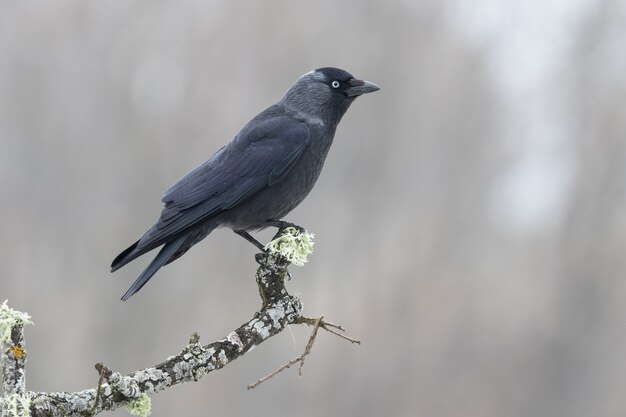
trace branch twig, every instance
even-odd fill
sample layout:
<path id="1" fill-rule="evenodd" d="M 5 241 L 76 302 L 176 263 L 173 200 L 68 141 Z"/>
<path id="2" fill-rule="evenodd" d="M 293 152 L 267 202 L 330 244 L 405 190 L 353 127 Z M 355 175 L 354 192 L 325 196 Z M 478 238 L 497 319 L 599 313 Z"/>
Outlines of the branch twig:
<path id="1" fill-rule="evenodd" d="M 353 343 L 359 344 L 362 343 L 358 340 L 338 332 L 332 328 L 346 331 L 342 326 L 324 321 L 324 316 L 320 316 L 319 318 L 310 318 L 302 316 L 296 320 L 295 324 L 303 324 L 312 325 L 313 329 L 303 353 L 299 356 L 290 360 L 286 363 L 267 375 L 259 379 L 255 382 L 247 386 L 248 389 L 254 389 L 262 383 L 272 378 L 283 371 L 289 368 L 293 365 L 299 362 L 300 364 L 298 372 L 300 377 L 302 374 L 302 370 L 306 356 L 310 354 L 314 343 L 316 339 L 319 328 L 321 328 L 344 339 Z"/>
<path id="2" fill-rule="evenodd" d="M 345 328 L 343 326 L 322 320 L 319 326 L 326 331 L 346 340 L 354 344 L 361 344 L 361 341 L 354 338 L 348 336 L 343 333 L 338 332 L 334 329 L 340 330 L 341 332 L 345 332 Z M 316 326 L 318 319 L 301 316 L 296 322 L 296 324 L 304 324 Z"/>
<path id="3" fill-rule="evenodd" d="M 102 363 L 98 363 L 94 366 L 99 373 L 99 377 L 98 384 L 96 390 L 96 396 L 94 400 L 94 403 L 92 407 L 89 411 L 89 415 L 95 415 L 99 402 L 102 390 L 102 385 L 104 381 L 105 376 L 105 372 L 110 372 Z"/>

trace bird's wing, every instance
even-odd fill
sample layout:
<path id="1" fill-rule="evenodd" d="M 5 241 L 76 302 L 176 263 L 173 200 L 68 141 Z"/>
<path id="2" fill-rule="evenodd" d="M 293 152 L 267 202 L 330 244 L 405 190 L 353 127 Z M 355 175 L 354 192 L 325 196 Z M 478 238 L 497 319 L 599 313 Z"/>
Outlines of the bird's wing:
<path id="1" fill-rule="evenodd" d="M 231 143 L 221 149 L 206 162 L 188 174 L 166 192 L 162 200 L 165 205 L 160 218 L 156 225 L 141 239 L 140 246 L 157 246 L 178 233 L 213 215 L 236 206 L 264 187 L 280 181 L 290 170 L 308 144 L 310 136 L 309 130 L 304 123 L 287 116 L 280 116 L 252 124 L 243 129 Z"/>

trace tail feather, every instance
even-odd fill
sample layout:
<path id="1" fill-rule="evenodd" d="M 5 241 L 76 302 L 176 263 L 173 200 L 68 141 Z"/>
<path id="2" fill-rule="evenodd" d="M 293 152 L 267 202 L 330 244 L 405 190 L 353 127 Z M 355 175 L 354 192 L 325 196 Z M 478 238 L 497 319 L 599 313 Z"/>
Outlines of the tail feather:
<path id="1" fill-rule="evenodd" d="M 148 266 L 140 275 L 123 296 L 120 300 L 125 301 L 142 288 L 147 282 L 161 267 L 167 263 L 170 259 L 179 249 L 188 236 L 186 235 L 182 235 L 174 240 L 165 244 L 158 254 Z M 118 256 L 118 258 L 128 251 L 132 251 L 133 247 L 132 245 L 131 247 Z M 118 266 L 119 269 L 123 264 Z M 115 268 L 115 260 L 114 264 L 113 268 Z"/>
<path id="2" fill-rule="evenodd" d="M 111 272 L 114 272 L 134 259 L 140 255 L 129 256 L 137 248 L 139 241 L 137 241 L 122 252 L 114 259 L 111 265 Z"/>

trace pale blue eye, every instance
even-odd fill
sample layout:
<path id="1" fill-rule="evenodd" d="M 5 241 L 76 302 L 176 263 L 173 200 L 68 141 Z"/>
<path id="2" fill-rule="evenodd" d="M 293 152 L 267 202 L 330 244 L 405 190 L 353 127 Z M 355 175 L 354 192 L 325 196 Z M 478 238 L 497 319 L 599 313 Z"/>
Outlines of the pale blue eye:
<path id="1" fill-rule="evenodd" d="M 336 89 L 337 88 L 339 88 L 340 84 L 339 82 L 335 80 L 336 81 L 332 81 L 331 86 Z"/>

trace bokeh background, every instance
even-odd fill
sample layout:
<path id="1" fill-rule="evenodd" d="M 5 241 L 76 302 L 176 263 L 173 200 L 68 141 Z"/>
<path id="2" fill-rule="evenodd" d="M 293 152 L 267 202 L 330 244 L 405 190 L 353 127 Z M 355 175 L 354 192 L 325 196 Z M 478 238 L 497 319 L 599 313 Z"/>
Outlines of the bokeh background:
<path id="1" fill-rule="evenodd" d="M 167 268 L 126 304 L 118 300 L 149 259 L 142 259 L 111 276 L 108 267 L 114 256 L 141 235 L 158 217 L 163 190 L 222 146 L 255 114 L 278 99 L 299 75 L 319 66 L 338 66 L 382 86 L 381 92 L 358 99 L 344 118 L 318 184 L 308 199 L 287 218 L 316 233 L 316 251 L 305 268 L 294 268 L 290 289 L 302 297 L 306 313 L 341 323 L 364 343 L 359 348 L 322 332 L 300 378 L 294 369 L 250 392 L 245 386 L 303 351 L 309 329 L 293 327 L 201 382 L 177 387 L 153 397 L 153 416 L 491 416 L 626 416 L 626 3 L 616 0 L 498 1 L 494 0 L 318 1 L 163 1 L 0 0 L 0 299 L 33 316 L 36 326 L 27 328 L 29 390 L 79 390 L 96 386 L 94 363 L 101 361 L 122 373 L 153 365 L 182 348 L 194 330 L 206 341 L 221 338 L 250 317 L 259 306 L 252 246 L 228 230 L 218 231 Z"/>

